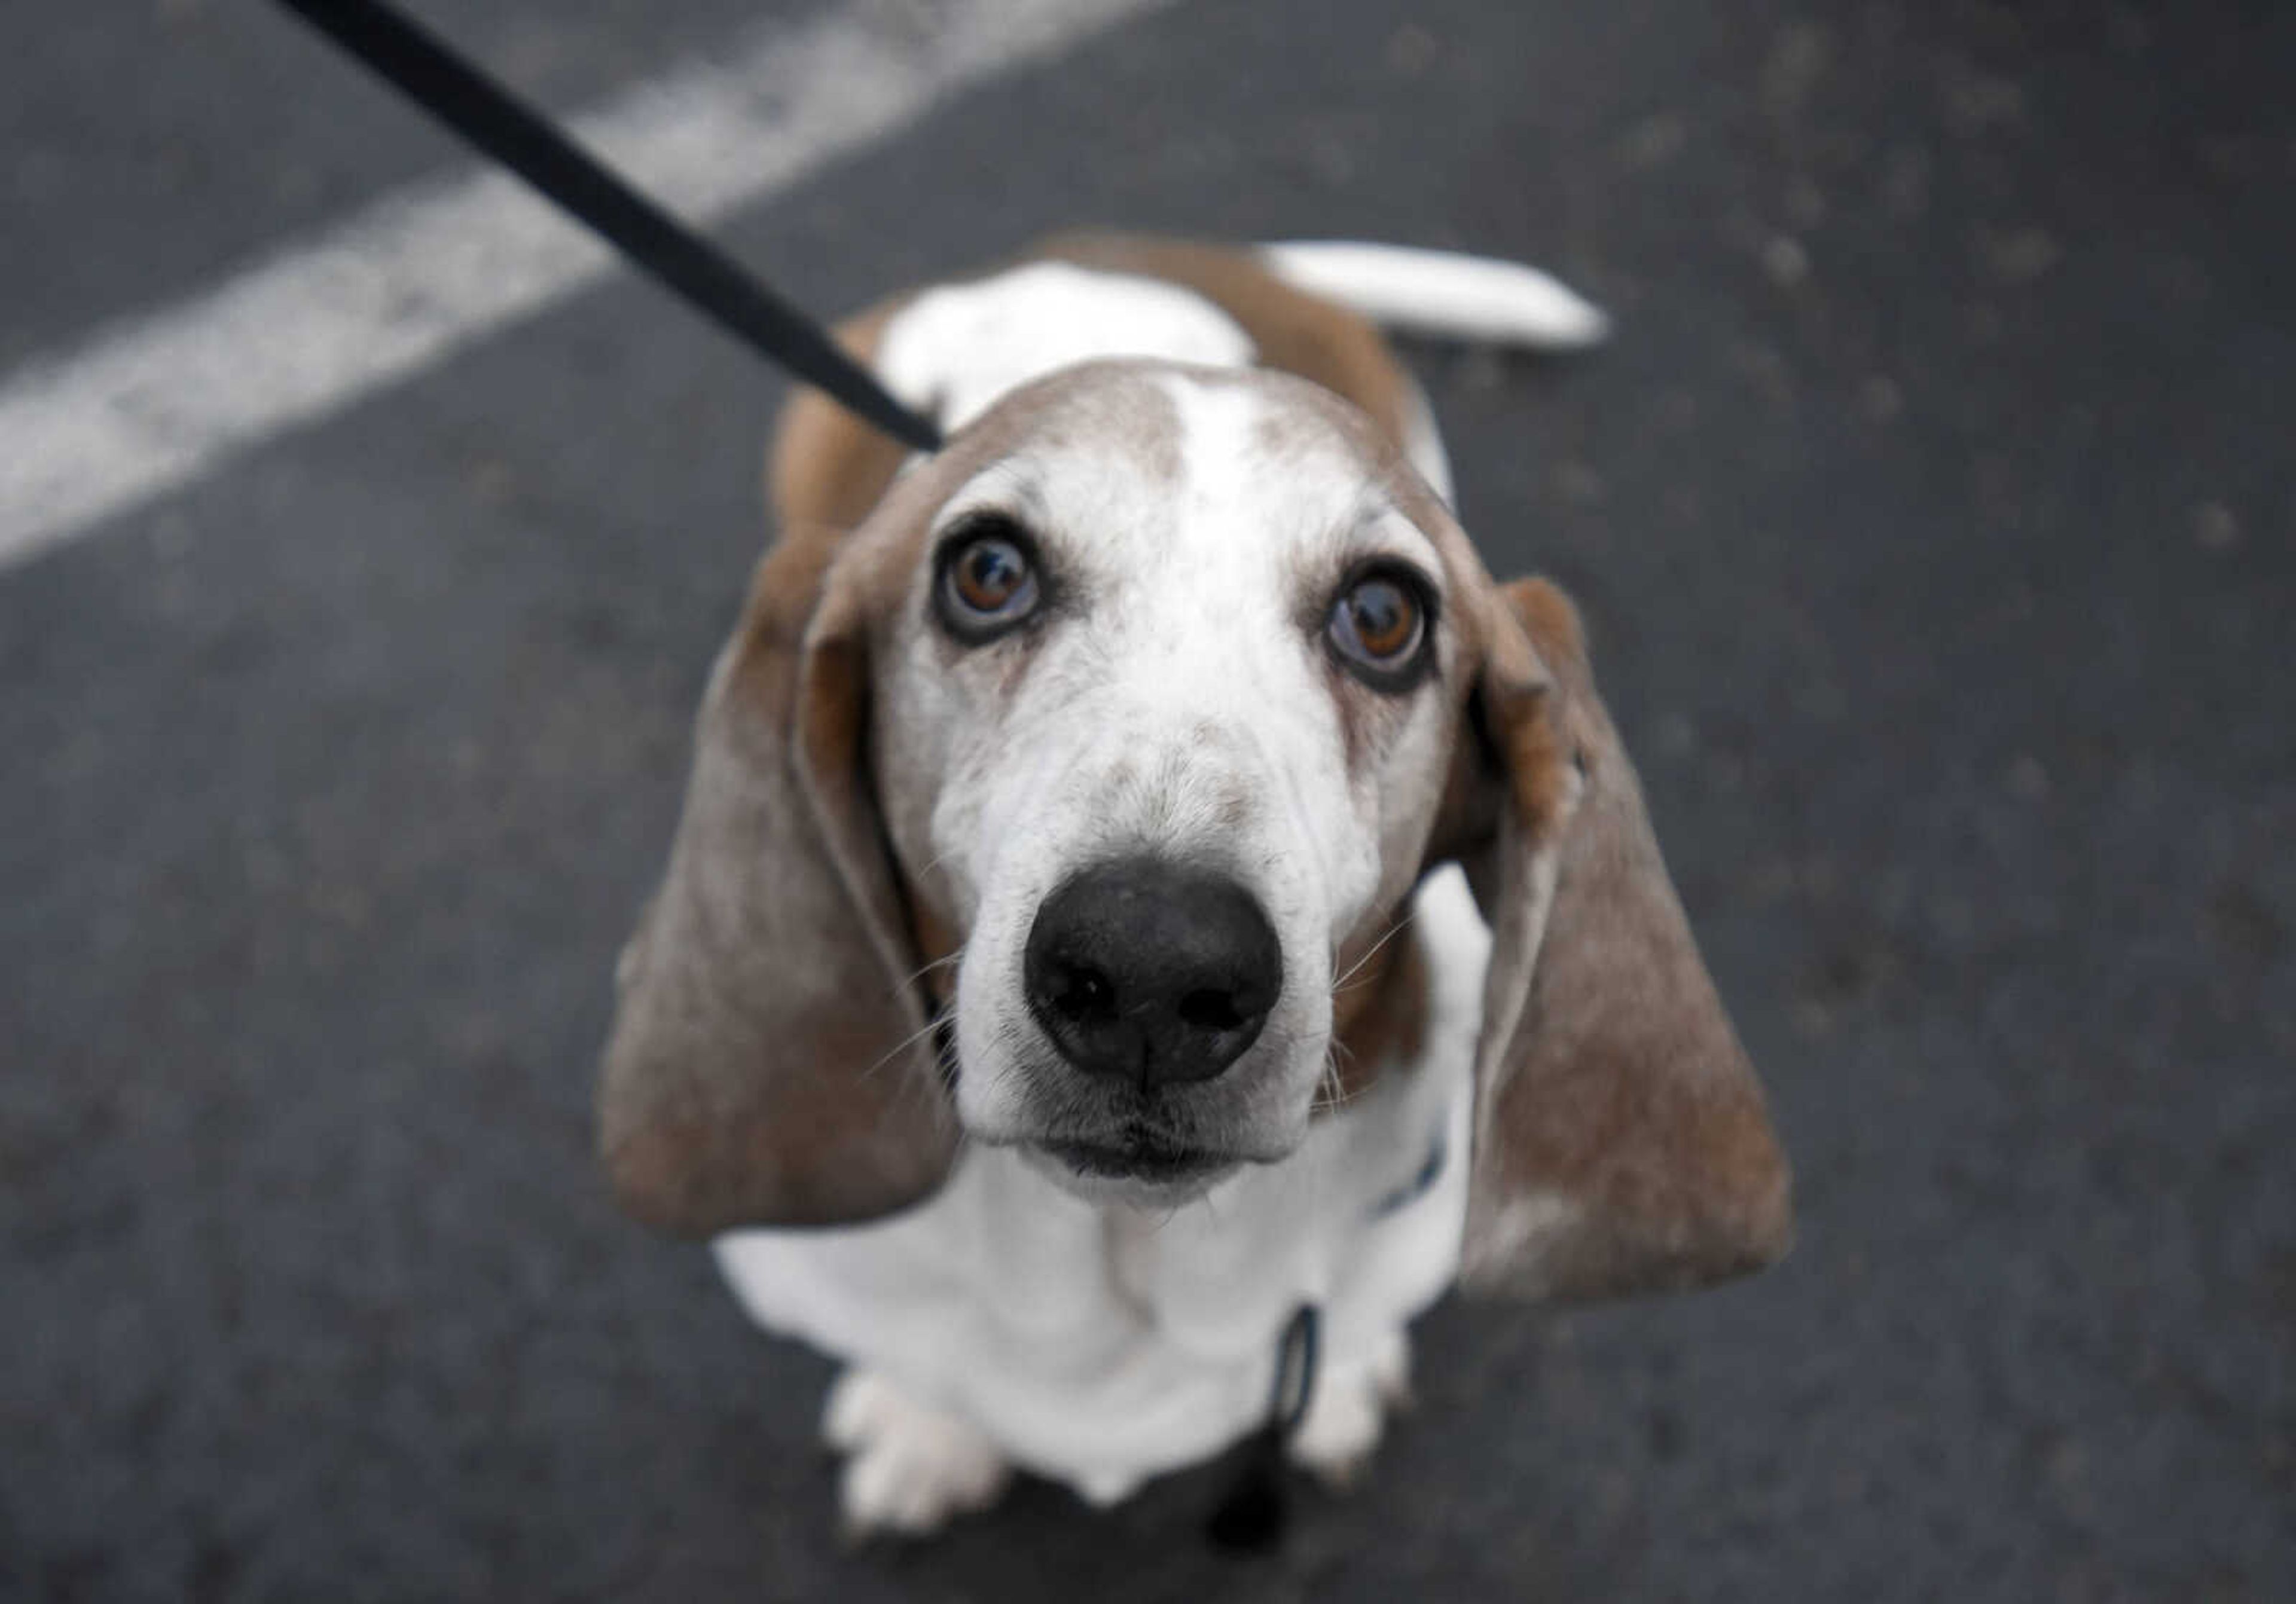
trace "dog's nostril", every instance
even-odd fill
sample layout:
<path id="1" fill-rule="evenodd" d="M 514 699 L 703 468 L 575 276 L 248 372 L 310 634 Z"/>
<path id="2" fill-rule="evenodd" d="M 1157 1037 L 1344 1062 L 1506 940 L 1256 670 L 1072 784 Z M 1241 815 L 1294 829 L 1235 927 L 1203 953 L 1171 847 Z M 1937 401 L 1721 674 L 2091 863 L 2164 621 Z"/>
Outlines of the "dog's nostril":
<path id="1" fill-rule="evenodd" d="M 1177 1011 L 1182 1021 L 1195 1028 L 1214 1033 L 1237 1029 L 1244 1021 L 1244 1015 L 1239 1008 L 1235 993 L 1200 988 L 1189 993 L 1179 1001 Z"/>
<path id="2" fill-rule="evenodd" d="M 1054 983 L 1048 989 L 1047 1002 L 1062 1015 L 1079 1023 L 1112 1018 L 1116 1011 L 1115 990 L 1107 978 L 1097 970 L 1083 965 L 1056 965 Z"/>

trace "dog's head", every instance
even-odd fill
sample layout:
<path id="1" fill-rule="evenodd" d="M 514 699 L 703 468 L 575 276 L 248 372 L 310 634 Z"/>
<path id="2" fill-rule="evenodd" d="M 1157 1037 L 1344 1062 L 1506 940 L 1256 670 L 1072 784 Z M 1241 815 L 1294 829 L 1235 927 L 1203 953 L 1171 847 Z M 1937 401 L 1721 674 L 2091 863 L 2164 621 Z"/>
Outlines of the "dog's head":
<path id="1" fill-rule="evenodd" d="M 1480 1049 L 1468 1279 L 1544 1294 L 1590 1293 L 1718 1278 L 1775 1257 L 1788 1232 L 1785 1174 L 1754 1079 L 1703 970 L 1645 822 L 1634 774 L 1595 695 L 1570 604 L 1539 581 L 1495 586 L 1446 509 L 1361 415 L 1316 386 L 1269 372 L 1119 362 L 1072 369 L 1017 392 L 896 483 L 855 533 L 791 529 L 767 561 L 704 701 L 694 775 L 668 877 L 626 955 L 602 1102 L 603 1147 L 624 1201 L 640 1216 L 677 1232 L 865 1220 L 919 1200 L 943 1179 L 959 1138 L 1017 1145 L 1075 1191 L 1145 1202 L 1180 1200 L 1242 1163 L 1278 1161 L 1298 1147 L 1335 1075 L 1334 996 L 1393 931 L 1420 877 L 1445 861 L 1464 863 L 1495 933 Z"/>

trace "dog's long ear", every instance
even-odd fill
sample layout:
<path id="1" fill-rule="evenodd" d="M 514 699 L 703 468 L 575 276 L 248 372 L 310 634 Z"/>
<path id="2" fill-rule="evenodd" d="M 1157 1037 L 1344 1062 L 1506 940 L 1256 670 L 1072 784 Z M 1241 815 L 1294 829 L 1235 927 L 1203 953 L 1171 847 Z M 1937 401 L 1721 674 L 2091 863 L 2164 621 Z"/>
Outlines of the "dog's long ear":
<path id="1" fill-rule="evenodd" d="M 1536 1297 L 1587 1297 L 1700 1284 L 1759 1269 L 1784 1253 L 1792 1234 L 1787 1173 L 1756 1077 L 1723 1010 L 1660 855 L 1632 767 L 1593 685 L 1574 610 L 1559 591 L 1540 581 L 1520 581 L 1489 593 L 1483 669 L 1470 711 L 1477 726 L 1466 765 L 1481 768 L 1480 824 L 1459 853 L 1492 926 L 1494 943 L 1478 1057 L 1478 1115 L 1462 1278 L 1469 1289 Z"/>
<path id="2" fill-rule="evenodd" d="M 945 1179 L 956 1139 L 922 1006 L 909 978 L 916 967 L 868 773 L 867 616 L 860 583 L 832 562 L 839 538 L 824 530 L 792 530 L 759 566 L 742 620 L 715 668 L 698 722 L 696 759 L 665 880 L 624 953 L 599 1100 L 600 1148 L 623 1206 L 650 1225 L 695 1236 L 746 1224 L 821 1224 L 865 1221 L 920 1200 Z"/>

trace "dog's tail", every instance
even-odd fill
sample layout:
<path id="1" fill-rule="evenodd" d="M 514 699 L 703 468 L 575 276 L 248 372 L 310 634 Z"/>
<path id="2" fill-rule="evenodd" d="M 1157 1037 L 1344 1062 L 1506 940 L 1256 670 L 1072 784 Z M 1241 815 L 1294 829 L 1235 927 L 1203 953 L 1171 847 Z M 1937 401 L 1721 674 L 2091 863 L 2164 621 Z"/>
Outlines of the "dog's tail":
<path id="1" fill-rule="evenodd" d="M 1276 276 L 1295 287 L 1337 302 L 1391 330 L 1445 339 L 1549 350 L 1579 349 L 1604 340 L 1611 323 L 1603 311 L 1550 275 L 1521 264 L 1455 253 L 1351 241 L 1288 241 L 1260 246 L 1260 259 Z"/>

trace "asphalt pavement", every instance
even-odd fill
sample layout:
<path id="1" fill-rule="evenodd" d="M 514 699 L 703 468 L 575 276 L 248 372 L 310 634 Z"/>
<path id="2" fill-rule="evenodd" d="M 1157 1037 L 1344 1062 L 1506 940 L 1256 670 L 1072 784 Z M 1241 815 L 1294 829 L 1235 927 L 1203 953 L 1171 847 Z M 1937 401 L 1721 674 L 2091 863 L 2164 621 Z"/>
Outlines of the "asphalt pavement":
<path id="1" fill-rule="evenodd" d="M 1468 248 L 1550 266 L 1615 315 L 1614 343 L 1566 362 L 1411 347 L 1449 437 L 1467 522 L 1497 572 L 1546 571 L 1576 593 L 1679 885 L 1797 1161 L 1801 1241 L 1778 1271 L 1712 1295 L 1554 1313 L 1446 1304 L 1422 1326 L 1417 1402 L 1353 1497 L 1307 1494 L 1278 1556 L 1223 1559 L 1198 1537 L 1224 1469 L 1175 1477 L 1106 1515 L 1039 1484 L 931 1546 L 846 1552 L 813 1425 L 828 1365 L 747 1329 L 703 1255 L 619 1218 L 591 1162 L 587 1101 L 617 948 L 668 840 L 700 683 L 762 539 L 757 461 L 782 384 L 647 287 L 617 277 L 8 569 L 0 593 L 0 1597 L 33 1599 L 2287 1600 L 2296 1585 L 2296 12 L 2261 4 L 1246 3 L 1155 8 L 950 101 L 726 222 L 720 237 L 825 314 L 1083 221 L 1223 237 L 1352 236 Z M 147 0 L 16 14 L 0 65 L 0 380 L 204 290 L 377 199 L 467 168 L 459 152 L 264 6 Z M 434 4 L 423 12 L 566 112 L 718 49 L 757 15 L 726 0 Z"/>

